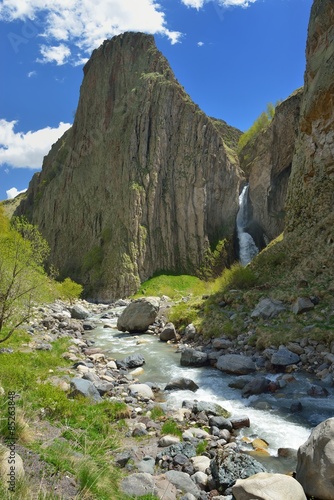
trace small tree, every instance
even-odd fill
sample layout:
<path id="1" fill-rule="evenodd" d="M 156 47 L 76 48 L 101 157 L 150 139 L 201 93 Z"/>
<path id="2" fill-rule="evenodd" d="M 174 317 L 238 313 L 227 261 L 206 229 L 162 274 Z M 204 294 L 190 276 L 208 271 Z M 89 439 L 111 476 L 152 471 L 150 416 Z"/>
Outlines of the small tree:
<path id="1" fill-rule="evenodd" d="M 0 234 L 0 343 L 6 341 L 20 325 L 28 320 L 31 314 L 31 309 L 34 302 L 46 300 L 50 298 L 50 294 L 52 287 L 51 283 L 41 265 L 41 256 L 32 245 L 30 241 L 24 239 L 18 231 L 5 224 L 3 214 L 0 210 L 0 220 L 2 232 Z"/>

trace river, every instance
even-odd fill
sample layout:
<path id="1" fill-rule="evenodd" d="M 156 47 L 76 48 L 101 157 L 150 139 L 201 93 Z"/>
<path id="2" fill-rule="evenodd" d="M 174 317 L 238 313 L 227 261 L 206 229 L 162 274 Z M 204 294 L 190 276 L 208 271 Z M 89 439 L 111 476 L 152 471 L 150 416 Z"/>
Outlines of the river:
<path id="1" fill-rule="evenodd" d="M 247 415 L 251 423 L 250 428 L 241 429 L 239 438 L 250 436 L 262 438 L 270 444 L 268 450 L 271 456 L 270 469 L 277 472 L 284 472 L 287 464 L 282 465 L 277 457 L 278 448 L 291 448 L 296 449 L 307 440 L 313 427 L 325 419 L 333 416 L 334 398 L 333 390 L 327 398 L 316 398 L 308 396 L 306 390 L 315 382 L 309 375 L 298 372 L 293 375 L 293 382 L 274 394 L 263 394 L 243 399 L 239 390 L 230 388 L 229 384 L 238 378 L 234 375 L 227 375 L 212 367 L 192 368 L 180 366 L 180 354 L 174 345 L 161 342 L 157 336 L 144 334 L 136 335 L 119 332 L 116 328 L 117 317 L 110 319 L 98 319 L 99 325 L 93 330 L 85 332 L 85 338 L 95 341 L 95 347 L 100 347 L 110 357 L 120 360 L 131 354 L 142 354 L 145 359 L 144 372 L 137 377 L 141 383 L 153 382 L 163 389 L 169 381 L 180 376 L 192 379 L 199 387 L 196 393 L 189 391 L 174 391 L 165 393 L 165 405 L 172 408 L 181 408 L 183 400 L 201 400 L 217 402 L 232 413 L 236 417 Z M 301 402 L 303 410 L 296 413 L 290 411 L 291 404 Z M 119 314 L 123 308 L 118 308 L 108 312 Z M 274 379 L 279 375 L 265 374 Z M 269 459 L 263 459 L 266 463 Z M 91 319 L 97 321 L 96 317 Z"/>

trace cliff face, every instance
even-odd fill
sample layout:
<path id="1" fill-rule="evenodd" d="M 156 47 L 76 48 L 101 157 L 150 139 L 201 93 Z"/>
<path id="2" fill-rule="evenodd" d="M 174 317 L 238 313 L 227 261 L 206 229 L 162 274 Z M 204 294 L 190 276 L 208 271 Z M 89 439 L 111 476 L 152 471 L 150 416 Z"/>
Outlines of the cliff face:
<path id="1" fill-rule="evenodd" d="M 74 124 L 52 148 L 44 162 L 42 172 L 34 176 L 25 199 L 18 210 L 27 215 L 39 228 L 51 247 L 51 260 L 60 271 L 84 283 L 92 295 L 101 300 L 128 295 L 136 290 L 140 282 L 159 270 L 193 273 L 199 270 L 217 242 L 224 238 L 232 240 L 235 218 L 238 207 L 239 173 L 237 161 L 229 148 L 225 146 L 220 127 L 194 104 L 176 80 L 166 60 L 156 48 L 153 37 L 144 34 L 126 33 L 106 42 L 94 52 L 85 67 L 79 102 Z"/>
<path id="2" fill-rule="evenodd" d="M 288 193 L 286 225 L 288 238 L 290 233 L 307 233 L 319 236 L 325 245 L 333 245 L 334 177 L 334 5 L 332 0 L 315 0 L 312 8 L 309 26 L 306 54 L 307 58 L 304 87 L 304 95 L 301 106 L 300 131 L 297 141 Z"/>
<path id="3" fill-rule="evenodd" d="M 269 126 L 257 135 L 245 146 L 240 155 L 240 165 L 249 179 L 249 199 L 251 206 L 253 223 L 250 227 L 255 224 L 261 227 L 268 240 L 272 240 L 284 230 L 284 210 L 296 138 L 297 136 L 300 111 L 300 106 L 303 90 L 299 89 L 276 107 L 275 114 Z"/>

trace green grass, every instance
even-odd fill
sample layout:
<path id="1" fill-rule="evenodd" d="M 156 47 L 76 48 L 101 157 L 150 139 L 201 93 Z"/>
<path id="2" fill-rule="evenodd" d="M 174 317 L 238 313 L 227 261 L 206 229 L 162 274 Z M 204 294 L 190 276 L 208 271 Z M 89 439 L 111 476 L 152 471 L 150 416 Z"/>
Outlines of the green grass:
<path id="1" fill-rule="evenodd" d="M 118 484 L 122 476 L 121 472 L 113 467 L 111 458 L 114 451 L 119 448 L 123 430 L 126 429 L 124 418 L 128 417 L 128 411 L 125 402 L 114 400 L 110 401 L 106 400 L 96 404 L 83 397 L 72 398 L 48 381 L 49 376 L 65 376 L 72 364 L 61 356 L 66 350 L 69 344 L 69 339 L 59 339 L 52 343 L 52 350 L 27 352 L 27 341 L 32 339 L 22 332 L 14 335 L 5 346 L 14 348 L 14 352 L 0 354 L 0 385 L 5 389 L 5 395 L 0 397 L 0 435 L 3 440 L 7 434 L 8 407 L 7 396 L 8 391 L 15 391 L 18 396 L 16 401 L 17 423 L 16 432 L 17 442 L 39 454 L 46 464 L 46 470 L 49 475 L 72 473 L 76 479 L 80 490 L 80 498 L 106 500 L 112 498 L 116 500 L 125 500 L 125 496 L 118 491 Z M 0 497 L 6 500 L 51 499 L 60 497 L 47 495 L 44 491 L 36 492 L 36 486 L 27 478 L 18 486 L 15 496 L 11 497 L 7 491 L 2 491 L 0 486 Z M 40 420 L 40 415 L 62 430 L 61 438 L 52 439 L 46 446 L 36 434 L 36 421 Z"/>
<path id="2" fill-rule="evenodd" d="M 206 293 L 208 284 L 205 282 L 194 276 L 186 275 L 181 275 L 161 274 L 146 281 L 141 285 L 134 297 L 151 296 L 159 296 L 166 295 L 172 299 L 177 299 L 183 296 L 192 295 L 198 295 Z"/>
<path id="3" fill-rule="evenodd" d="M 161 434 L 164 435 L 174 435 L 178 437 L 180 437 L 182 436 L 182 432 L 174 420 L 166 420 L 163 425 L 161 430 Z"/>

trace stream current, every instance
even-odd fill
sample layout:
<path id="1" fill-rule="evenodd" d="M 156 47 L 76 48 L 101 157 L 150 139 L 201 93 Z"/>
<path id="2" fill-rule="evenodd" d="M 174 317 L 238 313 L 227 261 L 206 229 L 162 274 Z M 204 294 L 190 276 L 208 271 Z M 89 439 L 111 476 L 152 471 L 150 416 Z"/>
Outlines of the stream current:
<path id="1" fill-rule="evenodd" d="M 101 319 L 95 316 L 92 320 L 99 323 L 95 329 L 84 333 L 85 337 L 95 342 L 94 346 L 102 348 L 105 353 L 116 360 L 120 360 L 131 354 L 141 354 L 145 357 L 144 372 L 137 377 L 140 383 L 153 382 L 163 389 L 169 381 L 180 376 L 192 379 L 200 387 L 195 393 L 190 391 L 172 391 L 166 393 L 164 405 L 176 409 L 181 407 L 184 400 L 210 401 L 219 403 L 236 417 L 248 415 L 251 424 L 250 428 L 242 429 L 240 436 L 258 437 L 268 442 L 271 459 L 261 459 L 270 470 L 283 473 L 287 466 L 286 459 L 283 465 L 277 457 L 277 448 L 291 448 L 296 449 L 307 440 L 313 427 L 322 421 L 334 415 L 334 394 L 332 390 L 327 398 L 314 398 L 307 395 L 307 390 L 314 383 L 319 383 L 306 374 L 300 372 L 293 374 L 292 382 L 273 394 L 263 394 L 242 399 L 240 391 L 229 386 L 230 383 L 237 380 L 238 376 L 225 374 L 212 367 L 191 368 L 180 366 L 180 354 L 173 345 L 161 342 L 157 336 L 144 334 L 137 335 L 118 332 L 116 327 L 117 317 L 110 319 Z M 293 414 L 290 409 L 293 403 L 301 403 L 302 410 Z M 106 312 L 119 315 L 123 308 L 117 308 Z M 275 379 L 279 375 L 265 374 L 269 378 Z"/>

